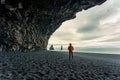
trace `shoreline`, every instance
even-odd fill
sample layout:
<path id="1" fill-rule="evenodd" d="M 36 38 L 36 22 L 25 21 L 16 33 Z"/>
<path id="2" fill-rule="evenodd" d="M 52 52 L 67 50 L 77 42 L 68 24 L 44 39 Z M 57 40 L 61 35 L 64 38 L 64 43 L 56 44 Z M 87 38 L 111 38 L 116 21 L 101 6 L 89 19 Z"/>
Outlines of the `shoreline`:
<path id="1" fill-rule="evenodd" d="M 73 59 L 69 61 L 68 55 L 67 53 L 69 52 L 65 52 L 47 51 L 34 51 L 36 52 L 20 53 L 16 53 L 12 52 L 6 53 L 1 53 L 0 51 L 0 80 L 49 80 L 71 80 L 119 80 L 120 78 L 120 65 L 118 62 L 120 60 L 120 56 L 116 55 L 100 54 L 79 53 L 74 52 L 74 59 Z"/>
<path id="2" fill-rule="evenodd" d="M 120 53 L 118 52 L 108 53 L 110 52 L 98 52 L 86 51 L 74 51 L 74 53 L 79 53 L 92 54 L 111 54 L 115 55 L 113 54 L 120 55 Z M 68 52 L 68 50 L 46 50 L 49 51 L 62 52 Z"/>

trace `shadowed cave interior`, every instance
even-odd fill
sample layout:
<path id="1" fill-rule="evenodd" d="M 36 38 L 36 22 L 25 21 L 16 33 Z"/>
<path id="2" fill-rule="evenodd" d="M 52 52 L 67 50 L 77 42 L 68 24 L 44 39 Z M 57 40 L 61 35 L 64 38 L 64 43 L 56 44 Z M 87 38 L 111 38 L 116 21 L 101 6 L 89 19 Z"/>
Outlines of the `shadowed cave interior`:
<path id="1" fill-rule="evenodd" d="M 57 28 L 59 28 L 62 23 L 63 22 L 74 18 L 77 16 L 75 16 L 78 11 L 82 11 L 82 9 L 86 10 L 91 7 L 104 3 L 107 0 L 0 0 L 0 51 L 18 51 L 22 52 L 40 50 L 46 50 L 49 38 L 54 33 Z"/>

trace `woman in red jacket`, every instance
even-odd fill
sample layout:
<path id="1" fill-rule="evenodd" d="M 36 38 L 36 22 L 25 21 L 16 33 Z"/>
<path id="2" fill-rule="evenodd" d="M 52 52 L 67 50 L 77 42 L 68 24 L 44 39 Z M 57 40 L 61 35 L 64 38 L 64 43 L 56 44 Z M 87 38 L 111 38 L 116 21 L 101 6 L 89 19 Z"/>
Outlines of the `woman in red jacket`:
<path id="1" fill-rule="evenodd" d="M 74 48 L 71 43 L 70 43 L 68 47 L 69 53 L 69 61 L 72 56 L 72 60 L 73 58 L 73 52 Z"/>

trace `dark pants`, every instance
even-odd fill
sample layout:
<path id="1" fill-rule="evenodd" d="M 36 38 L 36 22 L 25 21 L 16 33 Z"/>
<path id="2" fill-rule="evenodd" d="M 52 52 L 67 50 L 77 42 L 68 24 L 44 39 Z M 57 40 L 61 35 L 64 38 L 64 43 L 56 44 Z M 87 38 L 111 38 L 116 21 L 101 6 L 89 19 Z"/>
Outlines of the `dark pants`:
<path id="1" fill-rule="evenodd" d="M 72 59 L 73 59 L 73 52 L 69 52 L 69 60 Z"/>

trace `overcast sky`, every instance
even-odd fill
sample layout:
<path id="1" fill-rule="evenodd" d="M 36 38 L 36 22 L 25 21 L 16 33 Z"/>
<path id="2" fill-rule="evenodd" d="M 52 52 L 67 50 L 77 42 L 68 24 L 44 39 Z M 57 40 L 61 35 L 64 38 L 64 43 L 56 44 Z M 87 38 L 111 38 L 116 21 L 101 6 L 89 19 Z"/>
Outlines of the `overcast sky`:
<path id="1" fill-rule="evenodd" d="M 49 41 L 49 44 L 67 44 L 71 42 L 72 43 L 77 44 L 81 46 L 97 46 L 114 47 L 120 47 L 120 0 L 107 0 L 106 2 L 101 5 L 96 6 L 91 8 L 87 10 L 82 10 L 84 11 L 79 12 L 76 14 L 76 18 L 65 22 L 61 25 L 59 29 L 54 32 Z"/>

